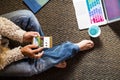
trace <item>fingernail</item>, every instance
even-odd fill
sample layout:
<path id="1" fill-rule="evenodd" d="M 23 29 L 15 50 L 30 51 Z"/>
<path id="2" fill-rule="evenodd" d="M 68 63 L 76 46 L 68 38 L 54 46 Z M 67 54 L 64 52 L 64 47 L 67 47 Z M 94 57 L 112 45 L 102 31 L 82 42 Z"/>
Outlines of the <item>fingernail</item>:
<path id="1" fill-rule="evenodd" d="M 37 37 L 39 35 L 34 35 L 34 37 Z"/>

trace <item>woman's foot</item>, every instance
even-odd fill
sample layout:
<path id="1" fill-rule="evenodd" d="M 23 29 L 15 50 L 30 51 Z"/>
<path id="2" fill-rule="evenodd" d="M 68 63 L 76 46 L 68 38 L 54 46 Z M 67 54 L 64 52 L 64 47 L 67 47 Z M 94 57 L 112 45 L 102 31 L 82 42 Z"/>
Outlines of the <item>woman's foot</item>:
<path id="1" fill-rule="evenodd" d="M 55 66 L 55 67 L 60 68 L 66 68 L 67 64 L 66 61 L 62 61 L 64 62 L 61 62 L 56 65 Z"/>
<path id="2" fill-rule="evenodd" d="M 77 45 L 80 47 L 80 51 L 88 50 L 94 47 L 94 42 L 90 40 L 82 40 L 82 41 L 76 44 Z"/>
<path id="3" fill-rule="evenodd" d="M 83 40 L 80 42 L 75 44 L 78 45 L 80 47 L 80 51 L 88 50 L 94 47 L 94 42 L 90 40 Z M 67 64 L 66 61 L 62 61 L 64 62 L 61 62 L 56 65 L 55 66 L 55 67 L 60 68 L 66 68 Z"/>

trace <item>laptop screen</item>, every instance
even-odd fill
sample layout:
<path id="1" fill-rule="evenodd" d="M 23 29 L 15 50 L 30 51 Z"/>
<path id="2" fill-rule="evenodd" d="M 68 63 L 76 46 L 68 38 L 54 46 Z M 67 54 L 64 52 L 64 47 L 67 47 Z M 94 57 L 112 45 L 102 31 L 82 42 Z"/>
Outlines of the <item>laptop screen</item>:
<path id="1" fill-rule="evenodd" d="M 103 0 L 104 7 L 107 20 L 108 20 L 108 23 L 113 22 L 120 20 L 120 0 Z"/>

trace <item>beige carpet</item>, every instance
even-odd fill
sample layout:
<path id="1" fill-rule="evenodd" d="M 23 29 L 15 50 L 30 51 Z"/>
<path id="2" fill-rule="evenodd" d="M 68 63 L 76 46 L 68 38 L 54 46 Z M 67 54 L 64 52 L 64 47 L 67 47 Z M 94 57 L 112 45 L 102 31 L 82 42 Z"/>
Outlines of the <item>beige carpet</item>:
<path id="1" fill-rule="evenodd" d="M 78 28 L 75 16 L 74 9 L 72 2 L 72 0 L 50 0 L 50 2 L 45 6 L 36 14 L 35 14 L 39 21 L 41 25 L 46 36 L 53 36 L 53 44 L 56 45 L 65 41 L 79 42 L 80 41 L 84 39 L 92 39 L 95 43 L 95 48 L 91 50 L 83 52 L 79 55 L 75 56 L 75 58 L 68 60 L 68 65 L 66 69 L 59 69 L 53 68 L 49 70 L 38 75 L 33 76 L 29 78 L 12 78 L 11 79 L 27 80 L 119 80 L 120 78 L 120 22 L 117 22 L 109 25 L 103 26 L 101 26 L 102 33 L 101 33 L 100 37 L 94 39 L 89 37 L 87 30 L 80 31 Z M 22 0 L 0 0 L 0 14 L 3 14 L 12 11 L 22 9 L 29 9 L 23 4 Z M 6 80 L 11 78 L 9 78 L 2 78 L 0 79 Z"/>

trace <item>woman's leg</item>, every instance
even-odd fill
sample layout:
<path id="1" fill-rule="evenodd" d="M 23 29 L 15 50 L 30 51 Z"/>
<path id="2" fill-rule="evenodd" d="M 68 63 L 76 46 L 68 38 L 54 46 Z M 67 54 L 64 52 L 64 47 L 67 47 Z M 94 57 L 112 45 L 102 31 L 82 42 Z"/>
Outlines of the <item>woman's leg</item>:
<path id="1" fill-rule="evenodd" d="M 0 15 L 9 19 L 14 22 L 14 23 L 20 27 L 24 30 L 29 31 L 35 31 L 39 32 L 41 36 L 44 36 L 44 34 L 38 21 L 34 14 L 30 11 L 28 10 L 19 10 L 12 12 L 2 15 Z"/>
<path id="2" fill-rule="evenodd" d="M 43 56 L 42 57 L 42 58 L 35 60 L 36 59 L 31 60 L 33 59 L 24 59 L 13 63 L 6 67 L 4 70 L 0 71 L 0 76 L 29 76 L 40 73 L 52 67 L 60 62 L 70 58 L 74 56 L 74 55 L 80 51 L 88 50 L 89 49 L 93 48 L 94 44 L 92 41 L 88 40 L 84 40 L 76 44 L 69 42 L 64 43 L 62 44 L 49 49 L 46 49 Z"/>
<path id="3" fill-rule="evenodd" d="M 78 46 L 70 42 L 67 42 L 62 44 L 49 49 L 44 50 L 44 52 L 43 56 L 39 59 L 29 59 L 27 58 L 13 63 L 7 66 L 4 70 L 0 71 L 0 76 L 29 76 L 40 73 L 47 70 L 48 69 L 52 67 L 60 62 L 70 58 L 72 57 L 80 50 Z"/>

